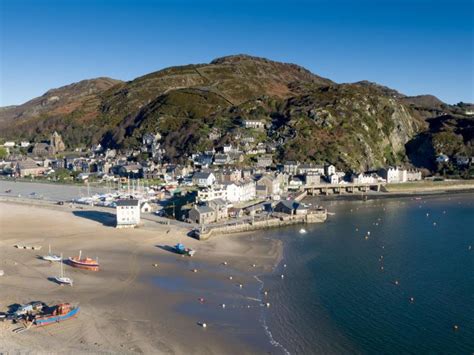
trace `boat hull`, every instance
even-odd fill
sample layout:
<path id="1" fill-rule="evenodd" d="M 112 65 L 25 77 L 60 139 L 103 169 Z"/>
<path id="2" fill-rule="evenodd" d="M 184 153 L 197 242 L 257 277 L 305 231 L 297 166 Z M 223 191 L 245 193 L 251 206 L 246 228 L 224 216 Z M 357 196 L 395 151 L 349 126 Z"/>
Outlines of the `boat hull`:
<path id="1" fill-rule="evenodd" d="M 43 316 L 38 318 L 34 320 L 34 324 L 37 326 L 44 326 L 56 323 L 67 320 L 75 316 L 76 316 L 79 311 L 79 307 L 78 307 L 71 309 L 68 313 L 61 315 L 57 315 Z"/>
<path id="2" fill-rule="evenodd" d="M 74 258 L 69 258 L 68 260 L 70 265 L 74 267 L 88 270 L 97 271 L 99 270 L 99 264 L 97 263 L 87 263 L 76 260 L 72 259 Z"/>

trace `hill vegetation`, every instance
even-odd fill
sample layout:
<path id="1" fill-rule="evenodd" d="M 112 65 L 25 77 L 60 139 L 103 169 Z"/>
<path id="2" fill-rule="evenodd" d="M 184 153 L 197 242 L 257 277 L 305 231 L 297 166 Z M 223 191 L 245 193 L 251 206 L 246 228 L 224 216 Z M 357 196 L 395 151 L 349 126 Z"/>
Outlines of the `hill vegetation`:
<path id="1" fill-rule="evenodd" d="M 45 138 L 54 130 L 60 131 L 67 145 L 73 147 L 99 142 L 109 147 L 129 148 L 138 147 L 144 132 L 160 132 L 168 161 L 184 160 L 187 155 L 227 143 L 239 143 L 242 137 L 252 136 L 258 142 L 266 142 L 278 146 L 277 158 L 321 163 L 330 161 L 344 169 L 369 170 L 389 164 L 409 163 L 434 169 L 435 154 L 473 154 L 473 118 L 467 114 L 470 104 L 448 105 L 430 95 L 408 97 L 392 89 L 366 81 L 350 84 L 337 84 L 328 79 L 318 76 L 299 66 L 245 55 L 235 55 L 216 59 L 209 63 L 167 68 L 126 82 L 105 78 L 87 80 L 49 91 L 42 96 L 21 105 L 0 109 L 0 137 L 4 139 L 27 139 L 37 141 Z M 265 129 L 256 131 L 242 128 L 242 121 L 250 119 L 265 122 Z M 211 132 L 216 133 L 218 138 L 212 137 Z"/>

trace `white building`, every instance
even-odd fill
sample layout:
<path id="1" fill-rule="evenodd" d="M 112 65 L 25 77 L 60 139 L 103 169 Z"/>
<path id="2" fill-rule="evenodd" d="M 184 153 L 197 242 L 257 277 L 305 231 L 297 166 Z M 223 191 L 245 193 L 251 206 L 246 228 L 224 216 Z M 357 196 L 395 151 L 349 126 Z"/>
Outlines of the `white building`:
<path id="1" fill-rule="evenodd" d="M 197 199 L 199 202 L 203 202 L 210 201 L 217 199 L 221 199 L 226 200 L 227 198 L 227 189 L 222 186 L 212 186 L 214 187 L 206 188 L 202 189 L 198 191 Z"/>
<path id="2" fill-rule="evenodd" d="M 246 129 L 247 128 L 261 129 L 265 127 L 265 123 L 261 121 L 257 120 L 245 120 L 243 121 L 243 125 Z"/>
<path id="3" fill-rule="evenodd" d="M 243 181 L 239 182 L 229 183 L 225 185 L 226 189 L 227 196 L 227 200 L 231 202 L 241 202 L 248 201 L 252 200 L 256 198 L 256 185 L 254 181 Z"/>
<path id="4" fill-rule="evenodd" d="M 116 201 L 116 228 L 132 228 L 136 226 L 140 223 L 140 205 L 138 199 L 124 199 Z"/>
<path id="5" fill-rule="evenodd" d="M 336 169 L 334 165 L 329 165 L 325 167 L 325 175 L 329 177 L 334 174 L 336 173 Z"/>
<path id="6" fill-rule="evenodd" d="M 330 184 L 339 184 L 340 179 L 339 175 L 338 175 L 334 173 L 328 177 L 330 178 L 328 179 Z"/>
<path id="7" fill-rule="evenodd" d="M 22 141 L 20 144 L 20 147 L 25 148 L 26 148 L 30 146 L 30 142 L 26 141 Z"/>
<path id="8" fill-rule="evenodd" d="M 378 181 L 377 177 L 373 175 L 360 173 L 359 174 L 355 175 L 357 174 L 352 175 L 351 179 L 354 184 L 370 184 L 377 183 Z"/>
<path id="9" fill-rule="evenodd" d="M 15 147 L 15 142 L 13 141 L 7 141 L 2 145 L 7 148 L 11 148 Z"/>
<path id="10" fill-rule="evenodd" d="M 209 187 L 215 184 L 216 178 L 212 172 L 196 172 L 193 176 L 193 181 L 194 185 L 196 185 L 200 187 Z"/>

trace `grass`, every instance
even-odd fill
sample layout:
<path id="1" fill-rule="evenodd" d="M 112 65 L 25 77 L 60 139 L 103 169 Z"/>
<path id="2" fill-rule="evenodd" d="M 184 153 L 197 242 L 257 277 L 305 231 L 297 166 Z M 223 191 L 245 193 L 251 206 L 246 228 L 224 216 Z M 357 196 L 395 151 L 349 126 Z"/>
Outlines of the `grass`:
<path id="1" fill-rule="evenodd" d="M 432 191 L 438 190 L 455 189 L 474 189 L 474 180 L 450 180 L 438 181 L 425 180 L 421 181 L 418 181 L 406 183 L 392 184 L 387 184 L 386 189 L 390 192 Z"/>

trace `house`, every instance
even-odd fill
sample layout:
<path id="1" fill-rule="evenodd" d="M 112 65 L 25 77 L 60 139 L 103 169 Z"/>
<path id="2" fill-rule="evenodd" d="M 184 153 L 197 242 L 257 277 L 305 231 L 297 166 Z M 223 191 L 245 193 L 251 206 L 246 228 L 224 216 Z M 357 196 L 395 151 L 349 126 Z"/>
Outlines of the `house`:
<path id="1" fill-rule="evenodd" d="M 352 174 L 351 178 L 351 182 L 355 184 L 370 184 L 375 183 L 379 180 L 373 175 L 360 173 L 358 174 Z"/>
<path id="2" fill-rule="evenodd" d="M 151 205 L 147 202 L 142 202 L 140 205 L 140 209 L 141 213 L 151 213 L 153 210 Z"/>
<path id="3" fill-rule="evenodd" d="M 304 176 L 305 184 L 308 185 L 319 185 L 321 182 L 321 174 L 316 172 L 307 172 Z"/>
<path id="4" fill-rule="evenodd" d="M 25 160 L 21 160 L 16 163 L 15 170 L 16 175 L 21 176 L 19 177 L 32 176 L 39 176 L 43 174 L 48 169 L 43 166 L 39 166 L 34 160 L 30 158 L 26 158 Z"/>
<path id="5" fill-rule="evenodd" d="M 325 175 L 328 177 L 334 174 L 336 174 L 336 170 L 335 166 L 331 164 L 332 165 L 329 165 L 325 166 Z"/>
<path id="6" fill-rule="evenodd" d="M 318 174 L 320 175 L 324 175 L 325 171 L 325 170 L 323 165 L 303 164 L 301 165 L 300 165 L 298 169 L 298 173 L 301 175 L 304 175 L 310 173 Z"/>
<path id="7" fill-rule="evenodd" d="M 239 169 L 226 169 L 218 173 L 218 179 L 221 183 L 232 182 L 237 182 L 241 180 L 242 178 L 242 171 Z"/>
<path id="8" fill-rule="evenodd" d="M 263 155 L 257 158 L 257 167 L 262 168 L 266 168 L 271 167 L 273 163 L 273 159 L 272 155 Z"/>
<path id="9" fill-rule="evenodd" d="M 388 167 L 390 168 L 381 169 L 379 172 L 380 176 L 388 183 L 403 183 L 408 181 L 407 174 L 407 170 L 405 169 L 401 169 L 398 167 Z"/>
<path id="10" fill-rule="evenodd" d="M 234 182 L 225 184 L 227 197 L 227 200 L 231 202 L 240 202 L 249 201 L 255 199 L 256 195 L 256 186 L 255 182 L 251 180 L 246 180 L 248 181 Z"/>
<path id="11" fill-rule="evenodd" d="M 2 145 L 6 148 L 12 148 L 16 146 L 14 145 L 16 145 L 14 141 L 8 141 L 6 142 Z"/>
<path id="12" fill-rule="evenodd" d="M 119 175 L 123 177 L 134 178 L 141 178 L 142 176 L 142 169 L 141 165 L 137 164 L 125 164 L 127 165 L 122 165 L 118 167 L 117 171 Z"/>
<path id="13" fill-rule="evenodd" d="M 296 215 L 294 214 L 300 215 L 307 214 L 309 210 L 305 206 L 294 200 L 280 200 L 282 201 L 278 202 L 274 208 L 274 212 L 287 214 L 292 215 Z"/>
<path id="14" fill-rule="evenodd" d="M 294 176 L 290 179 L 289 184 L 289 188 L 294 189 L 299 189 L 303 184 L 303 180 L 298 176 Z"/>
<path id="15" fill-rule="evenodd" d="M 226 200 L 227 198 L 227 191 L 224 187 L 220 186 L 212 186 L 214 187 L 205 188 L 198 190 L 197 195 L 197 201 L 201 202 L 210 201 L 217 199 L 221 199 Z"/>
<path id="16" fill-rule="evenodd" d="M 20 143 L 20 147 L 23 148 L 28 148 L 30 146 L 30 142 L 26 141 L 21 141 Z"/>
<path id="17" fill-rule="evenodd" d="M 414 169 L 410 169 L 409 171 L 408 169 L 406 175 L 407 181 L 418 181 L 422 180 L 422 176 L 421 171 Z"/>
<path id="18" fill-rule="evenodd" d="M 265 127 L 265 123 L 263 121 L 257 120 L 243 120 L 242 124 L 244 128 L 262 129 Z"/>
<path id="19" fill-rule="evenodd" d="M 299 163 L 296 161 L 286 161 L 283 166 L 283 172 L 294 175 L 296 175 L 298 172 Z"/>
<path id="20" fill-rule="evenodd" d="M 228 154 L 216 154 L 214 158 L 214 165 L 223 165 L 231 163 L 231 159 Z"/>
<path id="21" fill-rule="evenodd" d="M 193 161 L 196 165 L 204 167 L 206 167 L 210 166 L 213 162 L 213 154 L 208 154 L 204 153 L 206 154 L 201 154 L 193 155 Z"/>
<path id="22" fill-rule="evenodd" d="M 332 174 L 328 177 L 328 182 L 331 184 L 339 184 L 340 179 L 339 175 L 338 175 L 334 173 Z"/>
<path id="23" fill-rule="evenodd" d="M 269 175 L 264 175 L 256 182 L 257 186 L 265 186 L 267 190 L 269 196 L 277 195 L 281 194 L 280 182 L 279 181 L 275 176 Z"/>
<path id="24" fill-rule="evenodd" d="M 215 220 L 215 211 L 210 207 L 206 205 L 195 205 L 189 212 L 188 216 L 188 220 L 191 222 L 196 223 L 202 225 L 202 224 L 206 224 L 213 223 Z"/>
<path id="25" fill-rule="evenodd" d="M 211 172 L 195 172 L 192 179 L 193 180 L 193 184 L 200 187 L 208 187 L 212 186 L 216 182 L 216 178 L 214 174 Z"/>
<path id="26" fill-rule="evenodd" d="M 54 155 L 56 152 L 53 146 L 51 146 L 47 143 L 41 142 L 43 143 L 35 143 L 32 150 L 32 154 L 37 157 L 48 156 Z"/>
<path id="27" fill-rule="evenodd" d="M 228 218 L 228 203 L 222 199 L 213 199 L 215 200 L 207 201 L 206 205 L 211 208 L 215 211 L 215 222 Z"/>
<path id="28" fill-rule="evenodd" d="M 140 207 L 139 200 L 135 199 L 124 199 L 116 201 L 116 228 L 132 228 L 137 226 L 140 222 Z"/>

